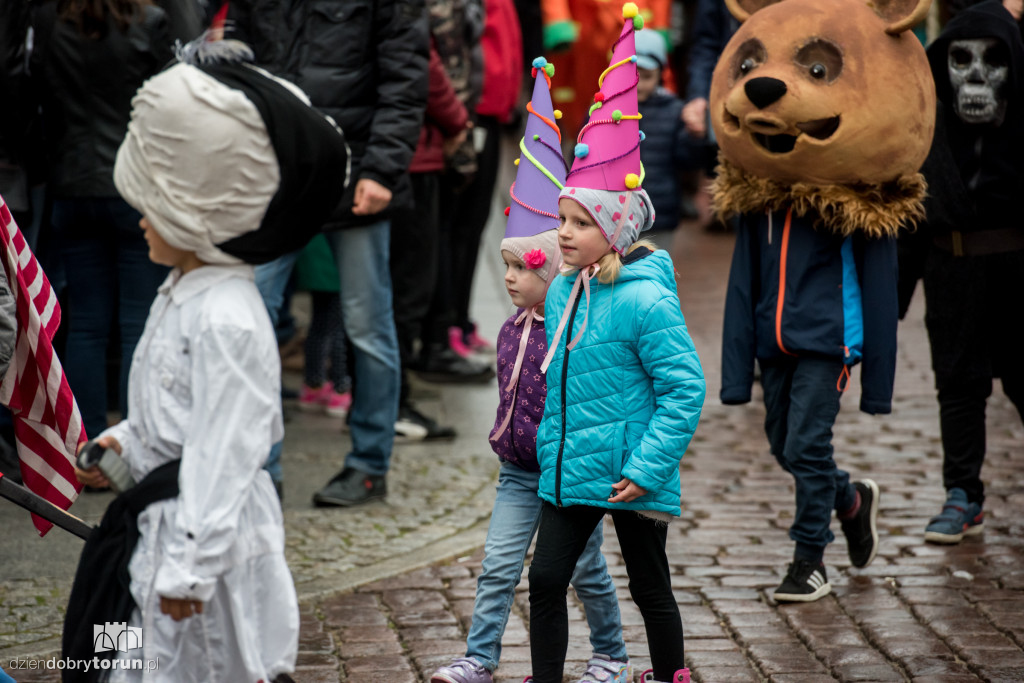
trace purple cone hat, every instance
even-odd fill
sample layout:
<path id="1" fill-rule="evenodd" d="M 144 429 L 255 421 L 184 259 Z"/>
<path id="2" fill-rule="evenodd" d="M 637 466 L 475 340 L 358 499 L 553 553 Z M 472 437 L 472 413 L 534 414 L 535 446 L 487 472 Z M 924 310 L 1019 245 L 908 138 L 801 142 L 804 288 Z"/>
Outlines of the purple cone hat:
<path id="1" fill-rule="evenodd" d="M 524 137 L 520 142 L 520 156 L 516 162 L 518 168 L 516 178 L 510 190 L 510 205 L 506 212 L 508 219 L 501 249 L 509 251 L 522 259 L 546 282 L 556 272 L 560 259 L 555 231 L 558 227 L 558 196 L 564 185 L 567 172 L 561 150 L 561 134 L 556 121 L 561 115 L 553 109 L 550 93 L 550 80 L 555 68 L 541 56 L 533 61 L 534 88 L 531 102 L 527 105 L 528 115 Z M 537 250 L 544 253 L 543 260 Z"/>

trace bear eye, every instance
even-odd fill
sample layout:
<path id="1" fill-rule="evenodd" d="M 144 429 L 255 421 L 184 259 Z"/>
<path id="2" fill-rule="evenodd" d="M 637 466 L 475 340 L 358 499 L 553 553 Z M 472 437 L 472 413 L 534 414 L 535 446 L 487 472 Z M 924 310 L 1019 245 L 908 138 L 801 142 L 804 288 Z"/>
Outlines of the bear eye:
<path id="1" fill-rule="evenodd" d="M 810 77 L 817 81 L 834 82 L 840 75 L 843 68 L 843 59 L 841 51 L 837 45 L 825 39 L 815 38 L 798 49 L 794 59 L 795 63 L 804 68 Z"/>
<path id="2" fill-rule="evenodd" d="M 746 76 L 765 62 L 767 56 L 765 47 L 758 39 L 749 39 L 739 46 L 733 59 L 733 73 L 735 80 Z"/>

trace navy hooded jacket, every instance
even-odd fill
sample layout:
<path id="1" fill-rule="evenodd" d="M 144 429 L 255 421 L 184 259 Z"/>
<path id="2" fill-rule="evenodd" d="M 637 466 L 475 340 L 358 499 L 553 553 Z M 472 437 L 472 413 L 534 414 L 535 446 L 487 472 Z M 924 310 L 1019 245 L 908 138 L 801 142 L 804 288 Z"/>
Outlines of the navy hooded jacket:
<path id="1" fill-rule="evenodd" d="M 815 225 L 815 215 L 787 217 L 785 210 L 767 214 L 741 214 L 727 292 L 723 337 L 721 402 L 729 405 L 750 402 L 755 358 L 763 360 L 807 356 L 842 360 L 848 367 L 863 361 L 861 411 L 872 414 L 890 413 L 896 360 L 897 302 L 897 257 L 894 237 L 872 237 L 856 231 L 849 238 Z"/>

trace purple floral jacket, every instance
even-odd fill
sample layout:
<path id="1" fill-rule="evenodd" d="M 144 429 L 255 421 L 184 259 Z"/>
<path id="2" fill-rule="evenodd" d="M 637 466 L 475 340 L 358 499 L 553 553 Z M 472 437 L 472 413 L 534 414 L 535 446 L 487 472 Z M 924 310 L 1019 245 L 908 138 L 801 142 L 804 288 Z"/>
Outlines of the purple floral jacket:
<path id="1" fill-rule="evenodd" d="M 515 364 L 525 323 L 516 324 L 516 320 L 524 309 L 520 309 L 502 325 L 497 342 L 497 363 L 500 398 L 495 425 L 492 429 L 490 444 L 501 460 L 533 472 L 539 471 L 536 450 L 537 431 L 543 414 L 547 390 L 545 376 L 539 369 L 547 349 L 544 322 L 535 318 L 532 323 L 518 381 L 512 392 L 506 392 Z M 511 407 L 513 412 L 509 425 L 503 433 L 494 438 Z"/>

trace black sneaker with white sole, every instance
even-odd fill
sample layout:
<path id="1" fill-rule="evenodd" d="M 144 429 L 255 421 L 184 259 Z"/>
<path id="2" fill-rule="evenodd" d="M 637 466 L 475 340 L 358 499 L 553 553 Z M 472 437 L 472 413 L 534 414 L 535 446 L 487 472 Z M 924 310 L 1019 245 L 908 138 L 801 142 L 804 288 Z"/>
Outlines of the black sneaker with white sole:
<path id="1" fill-rule="evenodd" d="M 817 563 L 801 558 L 797 558 L 789 565 L 786 577 L 773 594 L 773 599 L 778 602 L 812 602 L 817 600 L 831 592 L 831 585 L 828 581 L 825 567 L 823 563 Z"/>
<path id="2" fill-rule="evenodd" d="M 851 519 L 841 520 L 841 528 L 847 540 L 849 558 L 853 566 L 859 568 L 869 565 L 877 554 L 879 539 L 877 528 L 877 516 L 879 504 L 879 488 L 875 482 L 869 479 L 853 482 L 860 496 L 860 506 L 856 514 Z"/>
<path id="3" fill-rule="evenodd" d="M 439 424 L 437 421 L 424 415 L 409 404 L 400 406 L 398 419 L 395 424 L 395 440 L 400 441 L 447 440 L 454 439 L 457 435 L 455 429 L 449 426 Z"/>

